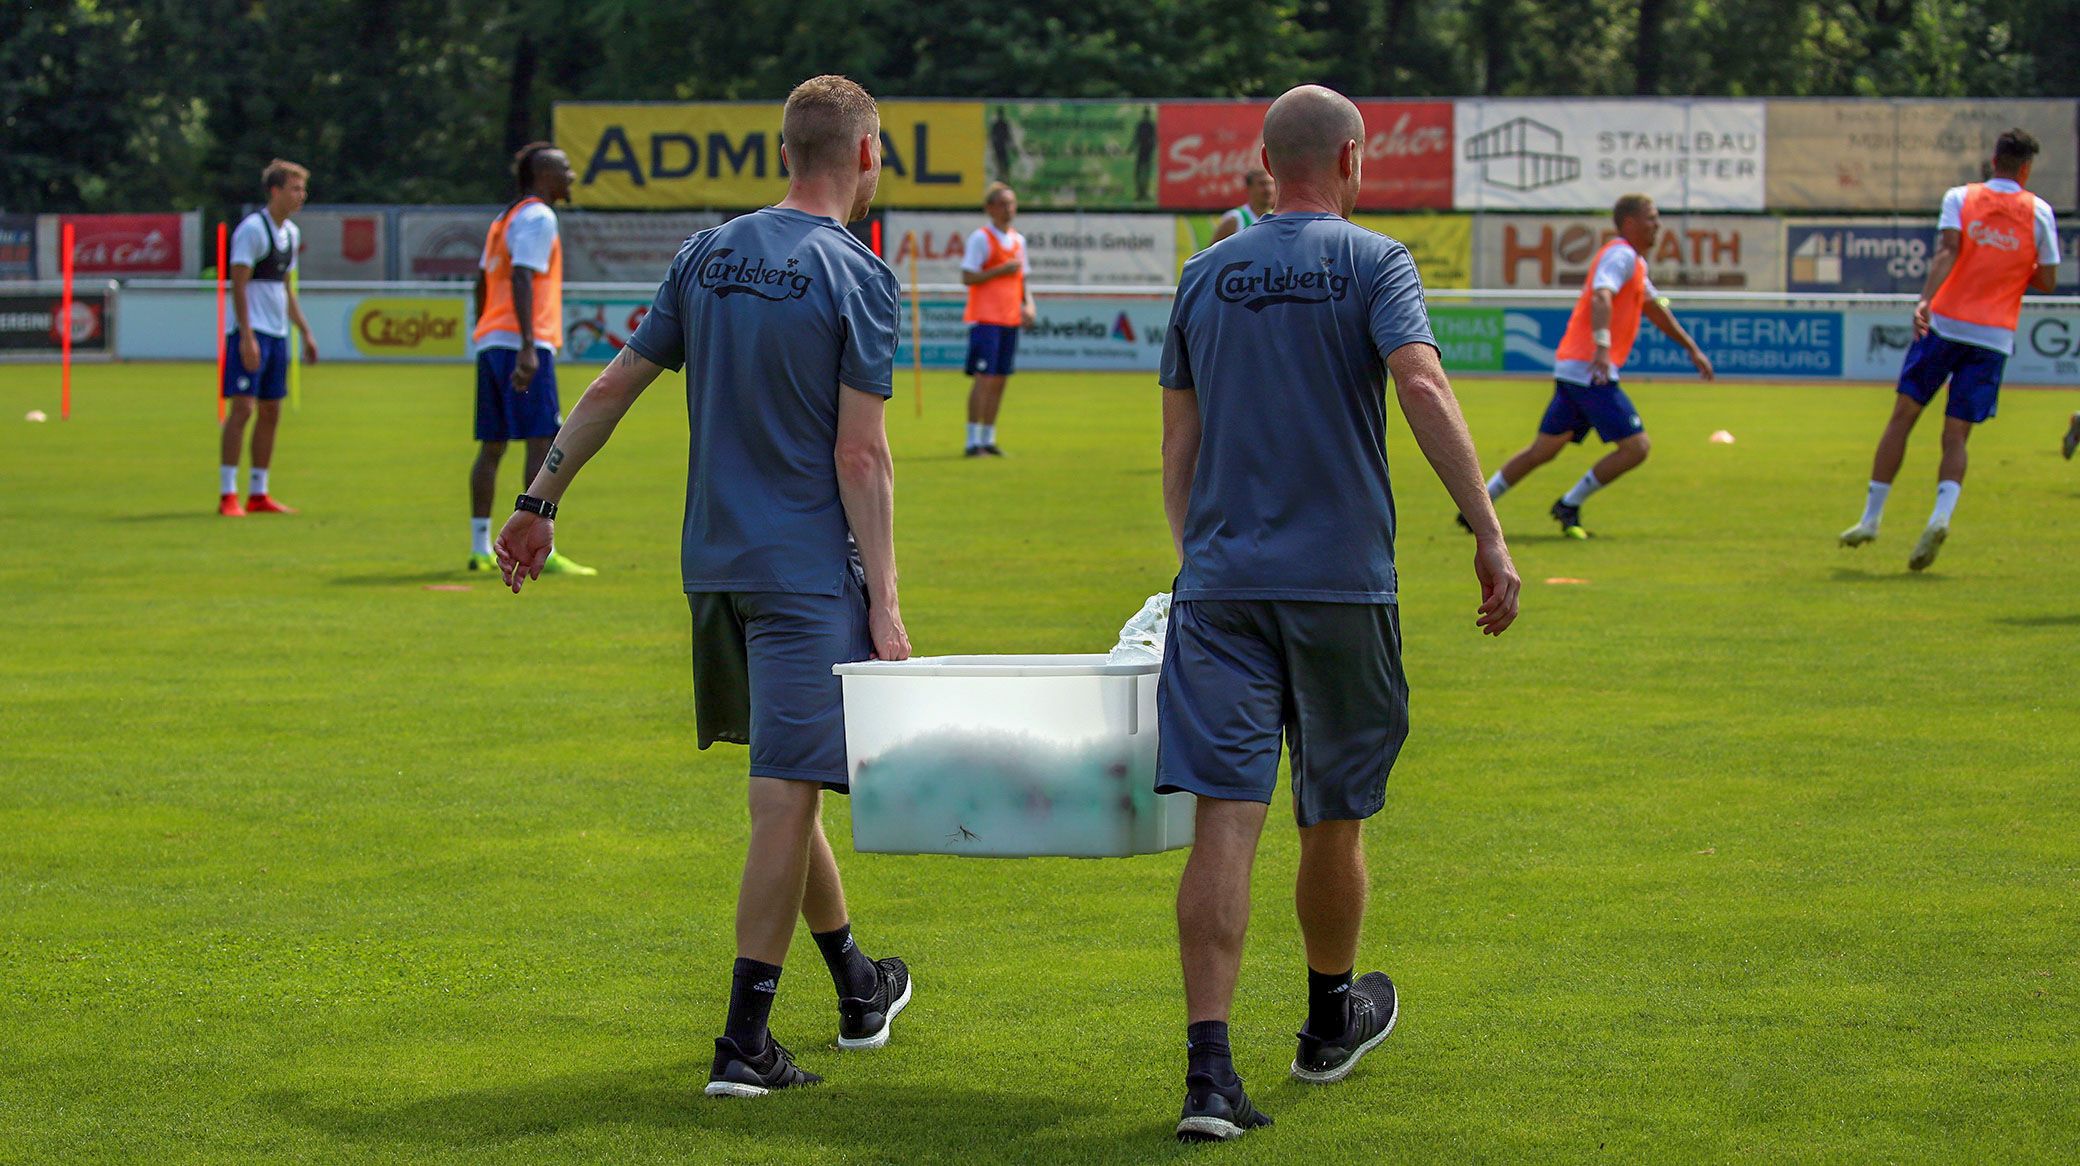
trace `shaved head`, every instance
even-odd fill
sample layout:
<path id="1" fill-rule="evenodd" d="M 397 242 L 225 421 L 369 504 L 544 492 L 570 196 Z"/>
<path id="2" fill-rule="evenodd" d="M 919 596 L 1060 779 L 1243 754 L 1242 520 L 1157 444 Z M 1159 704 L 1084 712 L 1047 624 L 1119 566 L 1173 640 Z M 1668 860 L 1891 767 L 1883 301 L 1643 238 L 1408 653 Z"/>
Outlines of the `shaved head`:
<path id="1" fill-rule="evenodd" d="M 1355 104 L 1340 94 L 1319 85 L 1305 85 L 1289 90 L 1272 104 L 1264 122 L 1262 136 L 1272 175 L 1281 183 L 1324 179 L 1336 175 L 1339 161 L 1348 142 L 1365 140 L 1364 122 Z"/>

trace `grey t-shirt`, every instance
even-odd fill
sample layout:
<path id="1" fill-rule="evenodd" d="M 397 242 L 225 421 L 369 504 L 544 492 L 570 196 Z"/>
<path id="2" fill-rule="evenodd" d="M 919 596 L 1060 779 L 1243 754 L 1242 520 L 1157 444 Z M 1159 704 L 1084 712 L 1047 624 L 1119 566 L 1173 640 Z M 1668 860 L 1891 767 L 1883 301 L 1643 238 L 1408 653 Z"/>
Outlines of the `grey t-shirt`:
<path id="1" fill-rule="evenodd" d="M 694 235 L 682 246 L 648 313 L 628 342 L 637 355 L 669 369 L 685 367 L 690 444 L 682 561 L 684 591 L 764 591 L 838 595 L 857 558 L 838 488 L 833 457 L 841 386 L 889 397 L 896 344 L 897 282 L 887 265 L 833 219 L 770 206 Z"/>
<path id="2" fill-rule="evenodd" d="M 1404 245 L 1331 214 L 1274 214 L 1191 258 L 1184 267 L 1161 359 L 1160 382 L 1167 390 L 1195 390 L 1204 431 L 1187 513 L 1176 599 L 1261 599 L 1370 603 L 1395 603 L 1394 507 L 1385 452 L 1385 357 L 1406 343 L 1434 344 L 1417 268 Z"/>

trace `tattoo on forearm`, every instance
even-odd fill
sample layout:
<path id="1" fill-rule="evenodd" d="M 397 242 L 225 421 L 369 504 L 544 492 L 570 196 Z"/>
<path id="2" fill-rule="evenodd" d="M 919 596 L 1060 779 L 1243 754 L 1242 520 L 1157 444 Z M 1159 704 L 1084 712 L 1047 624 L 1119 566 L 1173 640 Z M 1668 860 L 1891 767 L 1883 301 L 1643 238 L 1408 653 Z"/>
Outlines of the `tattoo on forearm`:
<path id="1" fill-rule="evenodd" d="M 565 453 L 560 446 L 552 446 L 544 461 L 544 468 L 551 474 L 556 474 L 565 457 Z"/>

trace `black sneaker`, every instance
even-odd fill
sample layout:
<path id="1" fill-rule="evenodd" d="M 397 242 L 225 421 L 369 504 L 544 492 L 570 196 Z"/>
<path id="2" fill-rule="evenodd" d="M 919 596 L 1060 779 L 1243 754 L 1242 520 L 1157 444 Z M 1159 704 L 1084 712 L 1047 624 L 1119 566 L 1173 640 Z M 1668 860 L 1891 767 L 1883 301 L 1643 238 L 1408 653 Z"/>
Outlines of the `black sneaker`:
<path id="1" fill-rule="evenodd" d="M 979 449 L 981 454 L 987 456 L 1000 458 L 1006 456 L 1002 450 L 993 443 L 980 446 Z"/>
<path id="2" fill-rule="evenodd" d="M 1555 501 L 1549 513 L 1560 524 L 1563 536 L 1575 539 L 1585 539 L 1590 536 L 1581 523 L 1580 507 L 1566 504 L 1564 499 Z"/>
<path id="3" fill-rule="evenodd" d="M 1317 1037 L 1303 1030 L 1298 1035 L 1299 1047 L 1290 1072 L 1294 1079 L 1313 1084 L 1331 1084 L 1349 1075 L 1361 1057 L 1389 1035 L 1398 1017 L 1398 1000 L 1394 984 L 1384 972 L 1369 972 L 1352 983 L 1348 996 L 1348 1018 L 1346 1031 L 1331 1038 Z"/>
<path id="4" fill-rule="evenodd" d="M 984 455 L 984 447 L 980 445 L 970 445 L 965 448 L 964 456 L 970 458 L 976 458 Z"/>
<path id="5" fill-rule="evenodd" d="M 774 1090 L 820 1084 L 823 1078 L 798 1068 L 787 1049 L 769 1035 L 766 1050 L 756 1057 L 747 1055 L 736 1042 L 727 1037 L 718 1037 L 710 1080 L 703 1091 L 709 1097 L 753 1097 L 764 1096 Z"/>
<path id="6" fill-rule="evenodd" d="M 1187 1095 L 1175 1135 L 1180 1142 L 1206 1142 L 1234 1140 L 1250 1130 L 1274 1124 L 1272 1117 L 1254 1108 L 1239 1082 L 1224 1090 L 1215 1086 L 1207 1076 L 1187 1076 Z"/>
<path id="7" fill-rule="evenodd" d="M 894 956 L 875 961 L 878 985 L 875 994 L 868 998 L 840 998 L 839 1003 L 840 1025 L 839 1048 L 844 1049 L 867 1049 L 883 1047 L 889 1042 L 892 1023 L 912 999 L 912 982 L 904 961 Z"/>

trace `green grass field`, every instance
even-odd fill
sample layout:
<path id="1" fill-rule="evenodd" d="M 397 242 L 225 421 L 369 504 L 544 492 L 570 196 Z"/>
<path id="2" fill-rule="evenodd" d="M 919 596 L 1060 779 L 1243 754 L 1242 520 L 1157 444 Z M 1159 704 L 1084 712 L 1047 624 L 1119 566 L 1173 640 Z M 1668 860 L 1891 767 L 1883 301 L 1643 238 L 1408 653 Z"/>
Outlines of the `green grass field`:
<path id="1" fill-rule="evenodd" d="M 544 580 L 519 598 L 466 574 L 467 369 L 318 365 L 284 428 L 274 488 L 301 516 L 217 519 L 209 369 L 145 365 L 83 368 L 72 422 L 24 425 L 25 409 L 57 410 L 54 369 L 0 365 L 0 1160 L 27 1162 L 1154 1162 L 1221 1153 L 1240 1161 L 2052 1161 L 2080 1156 L 2080 663 L 2080 469 L 2055 451 L 2074 393 L 2012 391 L 1980 436 L 1951 542 L 1926 576 L 1903 567 L 1933 494 L 1934 431 L 1919 434 L 1879 544 L 1849 553 L 1832 536 L 1855 518 L 1887 395 L 1873 388 L 1636 386 L 1658 446 L 1647 467 L 1588 506 L 1595 541 L 1560 540 L 1544 509 L 1588 463 L 1574 451 L 1501 504 L 1525 587 L 1522 619 L 1498 642 L 1474 634 L 1470 544 L 1397 417 L 1391 432 L 1414 734 L 1369 837 L 1374 892 L 1361 965 L 1387 968 L 1405 993 L 1401 1026 L 1348 1083 L 1321 1091 L 1285 1080 L 1305 987 L 1289 887 L 1297 852 L 1285 803 L 1273 808 L 1235 1026 L 1239 1068 L 1278 1125 L 1229 1150 L 1175 1146 L 1183 1016 L 1170 903 L 1183 855 L 1100 861 L 853 856 L 843 798 L 828 811 L 863 947 L 911 960 L 919 993 L 886 1051 L 839 1055 L 828 975 L 799 935 L 774 1025 L 826 1087 L 744 1104 L 699 1097 L 727 989 L 733 896 L 746 833 L 741 749 L 694 750 L 677 543 L 686 448 L 678 378 L 659 382 L 566 501 L 561 544 L 600 577 Z M 934 375 L 918 421 L 905 379 L 892 410 L 904 610 L 919 653 L 1098 650 L 1173 570 L 1159 504 L 1157 392 L 1147 378 L 1026 374 L 1013 381 L 998 464 L 959 458 L 961 381 Z M 1460 384 L 1487 465 L 1528 438 L 1547 390 L 1535 382 Z"/>

